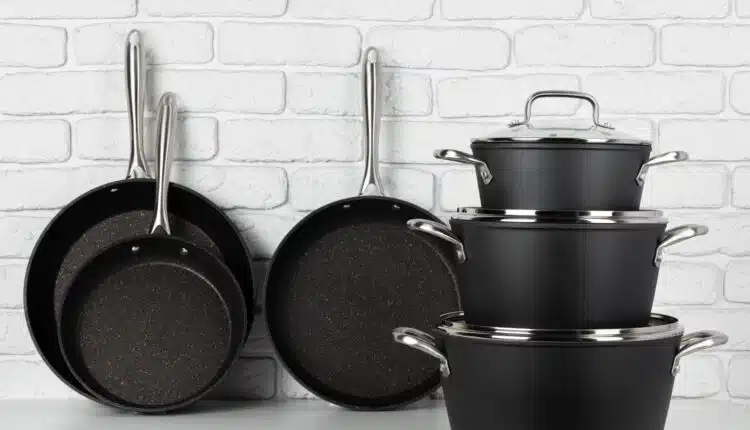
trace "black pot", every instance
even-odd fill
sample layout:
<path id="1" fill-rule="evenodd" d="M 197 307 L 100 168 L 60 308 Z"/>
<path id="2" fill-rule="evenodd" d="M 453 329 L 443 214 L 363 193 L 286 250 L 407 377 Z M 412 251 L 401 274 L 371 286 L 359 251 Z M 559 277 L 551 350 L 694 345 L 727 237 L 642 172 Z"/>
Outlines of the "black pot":
<path id="1" fill-rule="evenodd" d="M 439 341 L 427 334 L 411 328 L 398 328 L 392 333 L 396 341 L 434 356 L 441 361 L 442 383 L 451 430 L 556 430 L 563 428 L 582 430 L 663 430 L 667 415 L 675 376 L 679 369 L 679 361 L 686 355 L 727 343 L 727 337 L 722 333 L 706 331 L 683 335 L 683 329 L 675 318 L 662 315 L 652 315 L 648 326 L 634 329 L 585 330 L 511 330 L 468 326 L 463 322 L 461 314 L 447 315 L 439 327 Z"/>
<path id="2" fill-rule="evenodd" d="M 551 210 L 639 210 L 647 170 L 654 166 L 688 159 L 688 154 L 680 151 L 667 152 L 650 158 L 651 143 L 616 131 L 609 125 L 599 123 L 599 109 L 596 100 L 589 94 L 565 91 L 542 91 L 534 94 L 527 100 L 525 121 L 511 124 L 510 128 L 490 137 L 476 139 L 471 142 L 472 155 L 453 150 L 437 150 L 435 158 L 475 165 L 482 207 Z M 532 105 L 535 100 L 546 97 L 576 98 L 585 100 L 592 104 L 594 125 L 588 128 L 533 127 L 530 123 Z"/>
<path id="3" fill-rule="evenodd" d="M 450 220 L 452 231 L 443 224 L 427 220 L 409 220 L 409 227 L 445 240 L 456 246 L 459 264 L 457 273 L 461 304 L 469 323 L 487 326 L 572 329 L 583 328 L 638 327 L 647 324 L 653 303 L 663 249 L 679 242 L 708 233 L 706 226 L 688 225 L 665 231 L 667 222 L 659 211 L 609 212 L 549 212 L 514 210 L 498 211 L 464 207 Z"/>

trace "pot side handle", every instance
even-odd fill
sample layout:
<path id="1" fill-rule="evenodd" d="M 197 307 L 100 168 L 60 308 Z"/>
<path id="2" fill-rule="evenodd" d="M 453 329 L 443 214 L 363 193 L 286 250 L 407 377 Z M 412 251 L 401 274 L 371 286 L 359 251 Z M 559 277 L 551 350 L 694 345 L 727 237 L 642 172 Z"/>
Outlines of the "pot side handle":
<path id="1" fill-rule="evenodd" d="M 723 333 L 716 331 L 701 331 L 684 335 L 681 341 L 679 349 L 674 359 L 672 370 L 672 375 L 675 377 L 680 370 L 680 360 L 684 357 L 693 353 L 723 345 L 728 342 L 728 336 Z"/>
<path id="2" fill-rule="evenodd" d="M 663 259 L 663 250 L 668 247 L 696 237 L 706 235 L 709 231 L 708 227 L 704 225 L 695 225 L 691 224 L 678 227 L 669 230 L 664 233 L 660 239 L 655 254 L 653 264 L 657 267 L 659 267 Z"/>
<path id="3" fill-rule="evenodd" d="M 407 225 L 410 230 L 421 232 L 432 236 L 447 242 L 454 246 L 456 250 L 456 255 L 459 263 L 462 263 L 466 261 L 466 255 L 464 245 L 453 233 L 448 227 L 441 223 L 424 219 L 412 219 L 407 221 Z"/>
<path id="4" fill-rule="evenodd" d="M 394 341 L 418 350 L 440 360 L 440 370 L 443 377 L 450 377 L 450 370 L 447 358 L 437 347 L 434 337 L 428 334 L 416 329 L 405 327 L 399 327 L 392 331 Z"/>
<path id="5" fill-rule="evenodd" d="M 443 149 L 441 150 L 435 150 L 433 154 L 434 158 L 449 161 L 472 165 L 478 169 L 483 182 L 486 186 L 494 179 L 486 163 L 479 159 L 469 154 L 456 150 Z"/>
<path id="6" fill-rule="evenodd" d="M 676 162 L 687 161 L 689 158 L 689 153 L 682 151 L 671 151 L 654 156 L 645 162 L 641 167 L 635 179 L 637 184 L 641 187 L 644 187 L 646 175 L 650 168 L 659 165 L 668 164 Z"/>

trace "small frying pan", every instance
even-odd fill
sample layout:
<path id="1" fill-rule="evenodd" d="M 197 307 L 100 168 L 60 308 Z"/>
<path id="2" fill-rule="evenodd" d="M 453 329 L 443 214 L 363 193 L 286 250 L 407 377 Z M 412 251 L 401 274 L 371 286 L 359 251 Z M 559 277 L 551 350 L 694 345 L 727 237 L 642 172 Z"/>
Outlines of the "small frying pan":
<path id="1" fill-rule="evenodd" d="M 334 202 L 311 213 L 288 233 L 274 255 L 267 280 L 265 303 L 270 336 L 278 356 L 296 380 L 314 394 L 334 404 L 353 409 L 390 409 L 419 399 L 437 387 L 440 380 L 439 368 L 434 361 L 393 345 L 391 337 L 392 328 L 410 322 L 428 331 L 443 312 L 458 308 L 455 253 L 440 243 L 408 229 L 405 223 L 415 214 L 436 220 L 431 213 L 408 202 L 383 196 L 377 165 L 377 151 L 379 119 L 377 96 L 377 52 L 372 47 L 364 53 L 364 117 L 366 149 L 366 172 L 360 196 Z"/>
<path id="2" fill-rule="evenodd" d="M 70 387 L 81 395 L 91 398 L 70 372 L 59 349 L 56 323 L 63 297 L 74 275 L 87 260 L 115 242 L 148 233 L 153 214 L 155 187 L 153 179 L 148 179 L 148 169 L 143 152 L 144 83 L 145 65 L 140 33 L 134 29 L 128 36 L 125 60 L 131 140 L 131 155 L 126 179 L 105 184 L 78 197 L 57 214 L 42 233 L 31 255 L 26 274 L 24 296 L 27 325 L 38 352 L 53 372 Z M 248 309 L 253 309 L 253 283 L 250 254 L 242 237 L 232 222 L 217 206 L 200 194 L 188 188 L 172 183 L 169 195 L 170 218 L 173 233 L 223 256 L 244 291 Z"/>
<path id="3" fill-rule="evenodd" d="M 104 403 L 126 410 L 141 412 L 165 412 L 184 407 L 198 400 L 220 381 L 237 357 L 246 335 L 247 316 L 242 290 L 228 267 L 211 252 L 179 237 L 171 236 L 167 207 L 172 140 L 176 109 L 172 94 L 165 94 L 160 101 L 158 122 L 159 142 L 156 208 L 150 234 L 119 242 L 106 249 L 88 261 L 76 275 L 63 301 L 58 328 L 60 345 L 68 365 L 80 383 Z"/>

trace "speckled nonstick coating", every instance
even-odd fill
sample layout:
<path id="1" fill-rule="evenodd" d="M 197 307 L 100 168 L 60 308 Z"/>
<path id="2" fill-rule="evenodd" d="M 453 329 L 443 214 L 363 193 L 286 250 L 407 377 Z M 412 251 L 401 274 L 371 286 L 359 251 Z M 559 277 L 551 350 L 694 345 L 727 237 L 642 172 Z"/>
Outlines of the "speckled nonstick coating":
<path id="1" fill-rule="evenodd" d="M 408 323 L 429 331 L 438 316 L 447 311 L 459 309 L 454 253 L 442 243 L 407 229 L 406 221 L 415 218 L 437 219 L 427 211 L 407 202 L 385 197 L 364 196 L 334 202 L 310 214 L 285 237 L 273 258 L 267 280 L 265 303 L 267 320 L 272 342 L 280 360 L 299 383 L 319 397 L 338 405 L 354 409 L 391 409 L 422 398 L 438 386 L 441 377 L 436 361 L 416 351 L 400 347 L 392 341 L 391 329 Z"/>
<path id="2" fill-rule="evenodd" d="M 223 378 L 238 355 L 246 335 L 247 313 L 241 288 L 224 262 L 208 251 L 176 236 L 145 235 L 116 243 L 83 264 L 81 270 L 74 275 L 73 283 L 61 306 L 58 334 L 64 357 L 79 382 L 106 404 L 125 410 L 150 413 L 172 411 L 186 406 L 200 399 Z"/>
<path id="3" fill-rule="evenodd" d="M 57 214 L 40 236 L 30 258 L 26 274 L 24 295 L 27 325 L 38 352 L 47 364 L 60 379 L 77 392 L 87 397 L 93 398 L 73 376 L 65 363 L 57 341 L 56 312 L 56 300 L 61 298 L 65 283 L 83 262 L 119 239 L 131 238 L 147 233 L 152 220 L 155 185 L 153 179 L 130 179 L 105 184 L 80 196 Z M 200 194 L 183 186 L 171 184 L 169 195 L 169 204 L 174 233 L 183 238 L 194 241 L 219 253 L 243 289 L 247 309 L 253 309 L 254 293 L 250 254 L 239 232 L 232 222 L 217 206 Z M 248 317 L 248 327 L 252 322 L 252 313 Z"/>

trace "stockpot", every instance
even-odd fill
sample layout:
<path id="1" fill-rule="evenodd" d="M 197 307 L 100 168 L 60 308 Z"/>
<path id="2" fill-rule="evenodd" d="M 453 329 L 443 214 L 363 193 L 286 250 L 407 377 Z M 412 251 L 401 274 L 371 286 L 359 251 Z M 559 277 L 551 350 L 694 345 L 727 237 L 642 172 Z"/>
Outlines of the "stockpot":
<path id="1" fill-rule="evenodd" d="M 652 143 L 618 131 L 599 120 L 599 106 L 595 98 L 589 94 L 571 91 L 541 91 L 531 95 L 527 101 L 524 120 L 512 123 L 508 128 L 487 137 L 474 139 L 471 144 L 472 155 L 460 151 L 447 149 L 435 151 L 434 156 L 439 159 L 474 165 L 482 207 L 551 210 L 639 210 L 647 171 L 653 166 L 687 160 L 688 154 L 681 151 L 671 151 L 651 157 Z M 593 125 L 584 128 L 571 126 L 546 125 L 541 122 L 535 126 L 531 123 L 532 105 L 536 100 L 550 97 L 586 100 L 593 107 Z"/>
<path id="2" fill-rule="evenodd" d="M 479 325 L 536 328 L 586 328 L 637 327 L 647 324 L 654 298 L 662 255 L 665 248 L 708 232 L 707 227 L 700 225 L 685 225 L 665 231 L 667 220 L 660 211 L 613 212 L 609 211 L 566 211 L 496 210 L 477 208 L 461 208 L 450 220 L 451 229 L 442 223 L 416 218 L 407 222 L 409 228 L 434 236 L 454 245 L 459 263 L 457 274 L 460 299 L 468 322 Z"/>
<path id="3" fill-rule="evenodd" d="M 581 430 L 663 430 L 670 402 L 674 379 L 679 370 L 681 359 L 690 354 L 725 344 L 728 340 L 726 335 L 712 331 L 702 331 L 683 335 L 683 328 L 674 317 L 652 314 L 647 326 L 636 328 L 585 330 L 544 330 L 480 327 L 467 324 L 460 312 L 444 315 L 435 337 L 412 328 L 396 328 L 393 332 L 394 340 L 439 359 L 447 412 L 452 430 L 502 429 L 507 430 L 556 430 L 562 428 Z"/>

